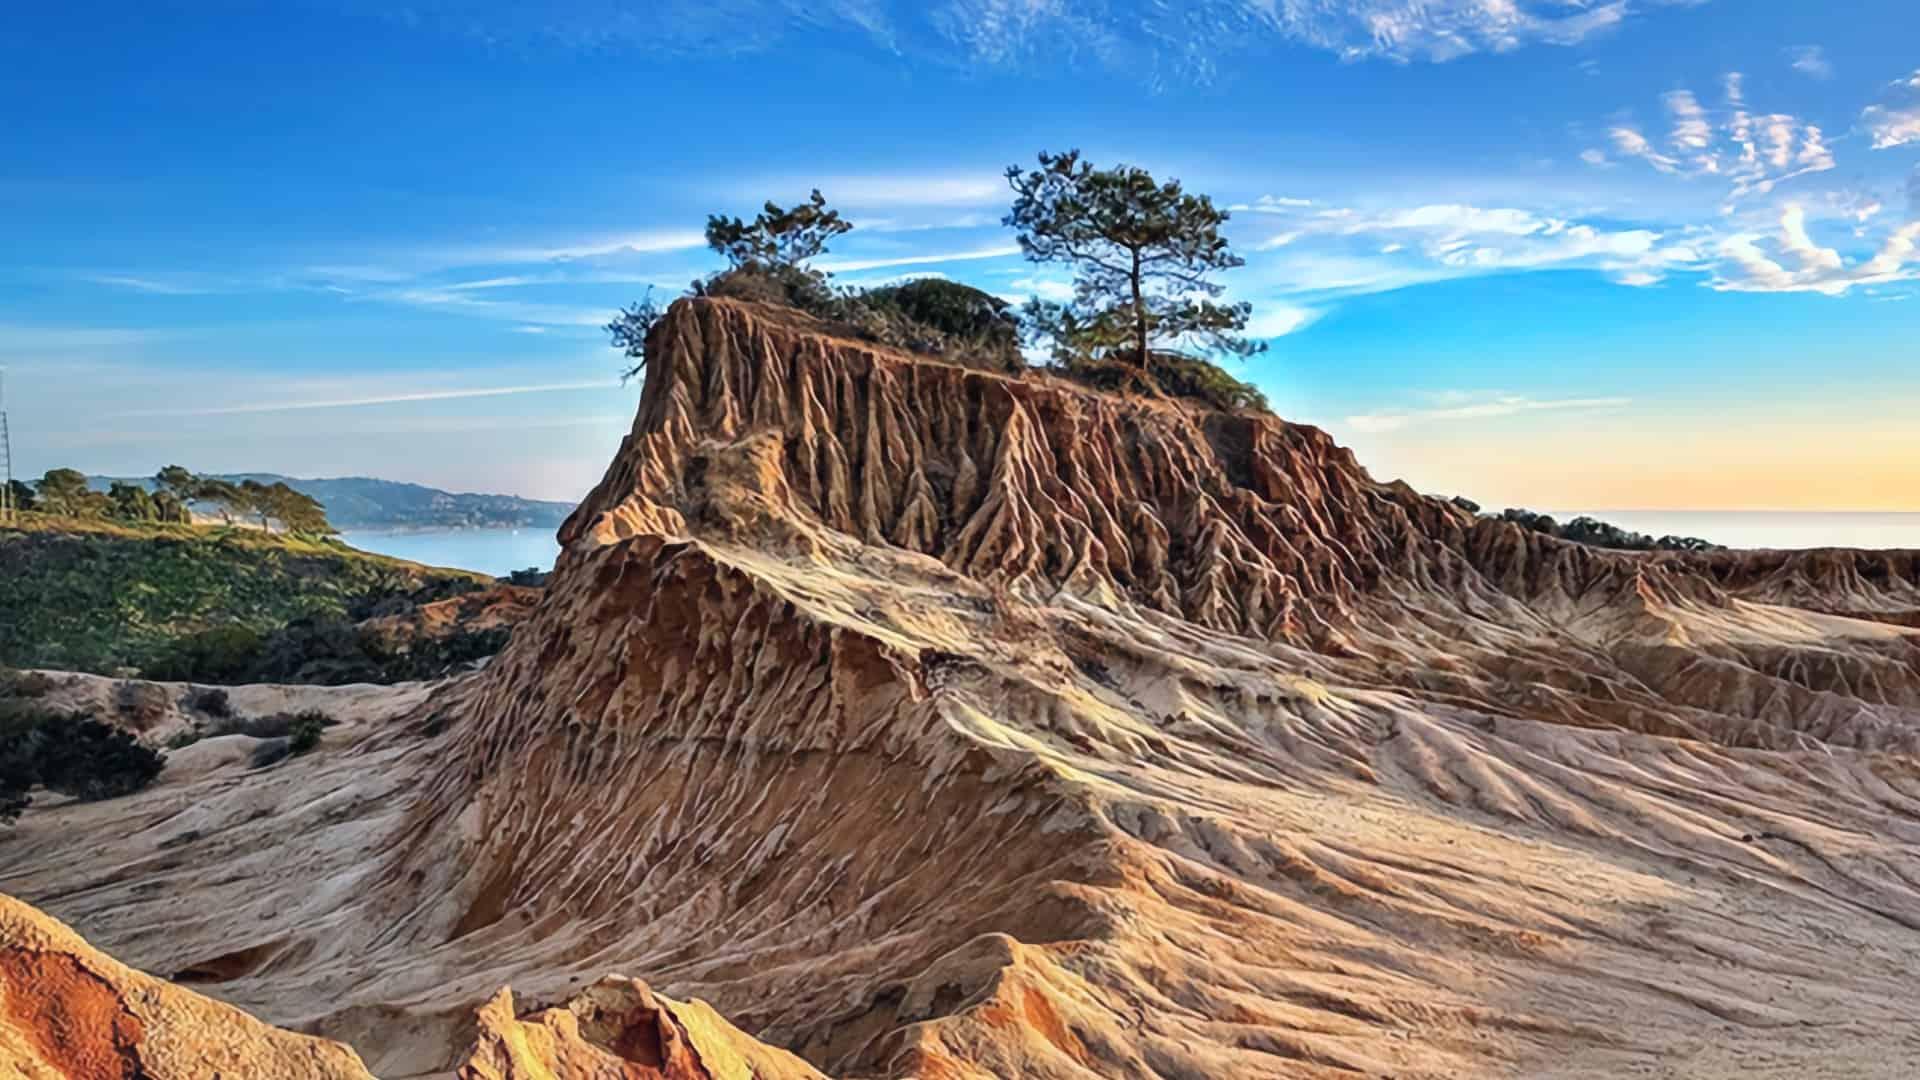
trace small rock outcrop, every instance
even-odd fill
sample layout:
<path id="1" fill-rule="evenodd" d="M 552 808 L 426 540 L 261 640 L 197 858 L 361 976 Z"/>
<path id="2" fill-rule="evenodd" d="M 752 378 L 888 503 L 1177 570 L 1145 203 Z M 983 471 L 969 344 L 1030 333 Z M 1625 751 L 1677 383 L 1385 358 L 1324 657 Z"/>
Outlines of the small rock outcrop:
<path id="1" fill-rule="evenodd" d="M 644 983 L 611 976 L 586 989 L 563 1006 L 516 1017 L 511 991 L 504 988 L 478 1012 L 476 1045 L 457 1073 L 459 1080 L 773 1080 L 824 1080 L 824 1076 L 790 1053 L 763 1046 L 737 1030 L 701 1001 L 684 1004 L 654 994 Z"/>
<path id="2" fill-rule="evenodd" d="M 24 903 L 0 893 L 0 1075 L 31 1080 L 202 1080 L 216 1076 L 263 1080 L 374 1080 L 354 1052 L 339 1043 L 273 1028 L 232 1007 L 128 968 L 94 949 L 64 925 Z"/>

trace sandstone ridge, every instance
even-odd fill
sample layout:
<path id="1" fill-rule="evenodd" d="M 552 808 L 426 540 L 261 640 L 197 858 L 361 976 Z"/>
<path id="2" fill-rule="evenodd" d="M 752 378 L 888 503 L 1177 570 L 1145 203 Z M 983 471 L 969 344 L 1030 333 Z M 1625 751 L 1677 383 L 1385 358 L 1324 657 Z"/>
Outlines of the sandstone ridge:
<path id="1" fill-rule="evenodd" d="M 1916 1049 L 1907 973 L 1920 958 L 1920 618 L 1920 557 L 1898 552 L 1639 554 L 1580 548 L 1373 479 L 1322 431 L 1276 419 L 1098 393 L 1043 374 L 1013 379 L 844 340 L 794 312 L 711 298 L 677 303 L 655 331 L 637 420 L 601 483 L 561 529 L 564 551 L 539 605 L 485 672 L 441 686 L 404 721 L 282 769 L 273 787 L 217 775 L 112 804 L 57 808 L 24 819 L 3 879 L 134 963 L 191 976 L 220 998 L 354 1046 L 380 1076 L 437 1075 L 493 1047 L 496 1076 L 524 1061 L 600 1060 L 567 1042 L 584 1013 L 514 1009 L 495 995 L 509 982 L 526 1002 L 572 1002 L 609 971 L 639 975 L 663 993 L 623 990 L 616 1013 L 662 1048 L 699 1037 L 674 1001 L 707 1000 L 737 1028 L 736 1052 L 840 1077 L 1594 1076 L 1684 1059 L 1689 1076 L 1895 1076 Z M 57 858 L 59 827 L 121 837 L 85 860 Z"/>

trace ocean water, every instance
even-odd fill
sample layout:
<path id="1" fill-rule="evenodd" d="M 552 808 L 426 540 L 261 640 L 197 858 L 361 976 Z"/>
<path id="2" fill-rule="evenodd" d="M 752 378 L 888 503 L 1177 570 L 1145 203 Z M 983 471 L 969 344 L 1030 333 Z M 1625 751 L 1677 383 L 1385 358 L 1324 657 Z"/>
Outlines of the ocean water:
<path id="1" fill-rule="evenodd" d="M 1920 549 L 1920 513 L 1848 513 L 1604 510 L 1598 511 L 1549 511 L 1561 522 L 1584 514 L 1653 536 L 1668 534 L 1693 536 L 1734 548 L 1794 548 L 1835 547 Z M 424 563 L 503 576 L 524 567 L 551 568 L 559 550 L 552 528 L 454 530 L 438 532 L 347 532 L 342 538 L 356 548 Z"/>
<path id="2" fill-rule="evenodd" d="M 560 549 L 552 527 L 510 529 L 479 529 L 409 532 L 344 532 L 341 538 L 348 544 L 359 549 L 436 566 L 468 570 L 504 577 L 515 570 L 535 567 L 543 571 L 551 569 Z"/>
<path id="3" fill-rule="evenodd" d="M 1560 522 L 1584 515 L 1656 537 L 1667 534 L 1698 537 L 1729 548 L 1778 549 L 1841 547 L 1873 549 L 1920 549 L 1920 513 L 1872 512 L 1669 511 L 1665 510 L 1549 511 Z"/>

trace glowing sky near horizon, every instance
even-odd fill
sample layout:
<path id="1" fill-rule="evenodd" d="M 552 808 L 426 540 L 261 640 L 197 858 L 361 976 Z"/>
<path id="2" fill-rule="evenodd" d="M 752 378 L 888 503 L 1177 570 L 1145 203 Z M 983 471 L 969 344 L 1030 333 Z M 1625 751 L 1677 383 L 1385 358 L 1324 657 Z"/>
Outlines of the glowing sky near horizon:
<path id="1" fill-rule="evenodd" d="M 638 399 L 597 326 L 648 288 L 668 296 L 717 265 L 699 241 L 703 217 L 823 190 L 858 226 L 822 263 L 847 285 L 938 273 L 1014 299 L 1061 295 L 1067 274 L 1023 262 L 1003 226 L 1005 167 L 1048 147 L 1146 166 L 1236 208 L 1228 233 L 1249 264 L 1222 279 L 1273 347 L 1241 368 L 1284 416 L 1329 428 L 1377 475 L 1497 506 L 1920 511 L 1920 12 L 1907 0 L 1818 5 L 1666 0 L 1394 0 L 1008 4 L 1004 0 L 487 3 L 92 4 L 13 11 L 1 36 L 0 346 L 20 472 L 64 465 L 123 475 L 175 461 L 205 471 L 356 474 L 565 500 L 597 481 Z"/>

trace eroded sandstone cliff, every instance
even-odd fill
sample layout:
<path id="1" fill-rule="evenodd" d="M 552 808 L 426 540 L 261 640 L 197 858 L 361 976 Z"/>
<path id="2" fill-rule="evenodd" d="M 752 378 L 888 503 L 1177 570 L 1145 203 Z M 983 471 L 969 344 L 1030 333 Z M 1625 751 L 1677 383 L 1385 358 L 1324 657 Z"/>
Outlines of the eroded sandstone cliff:
<path id="1" fill-rule="evenodd" d="M 1014 380 L 837 339 L 797 314 L 723 300 L 678 303 L 656 331 L 637 420 L 603 481 L 562 529 L 565 550 L 538 609 L 485 673 L 444 686 L 403 725 L 283 769 L 273 787 L 220 775 L 113 805 L 56 808 L 24 822 L 0 878 L 143 967 L 190 974 L 211 993 L 355 1045 L 380 1076 L 428 1075 L 468 1059 L 476 1010 L 509 981 L 526 1001 L 567 1001 L 608 971 L 638 975 L 678 999 L 704 998 L 750 1036 L 834 1076 L 1589 1076 L 1683 1063 L 1689 1076 L 1897 1076 L 1920 1051 L 1907 974 L 1920 959 L 1919 558 L 1908 552 L 1626 554 L 1573 546 L 1374 480 L 1319 430 L 1096 392 L 1040 375 Z M 484 1027 L 531 1046 L 567 1025 L 495 1003 Z M 123 836 L 95 857 L 58 861 L 53 828 Z"/>

